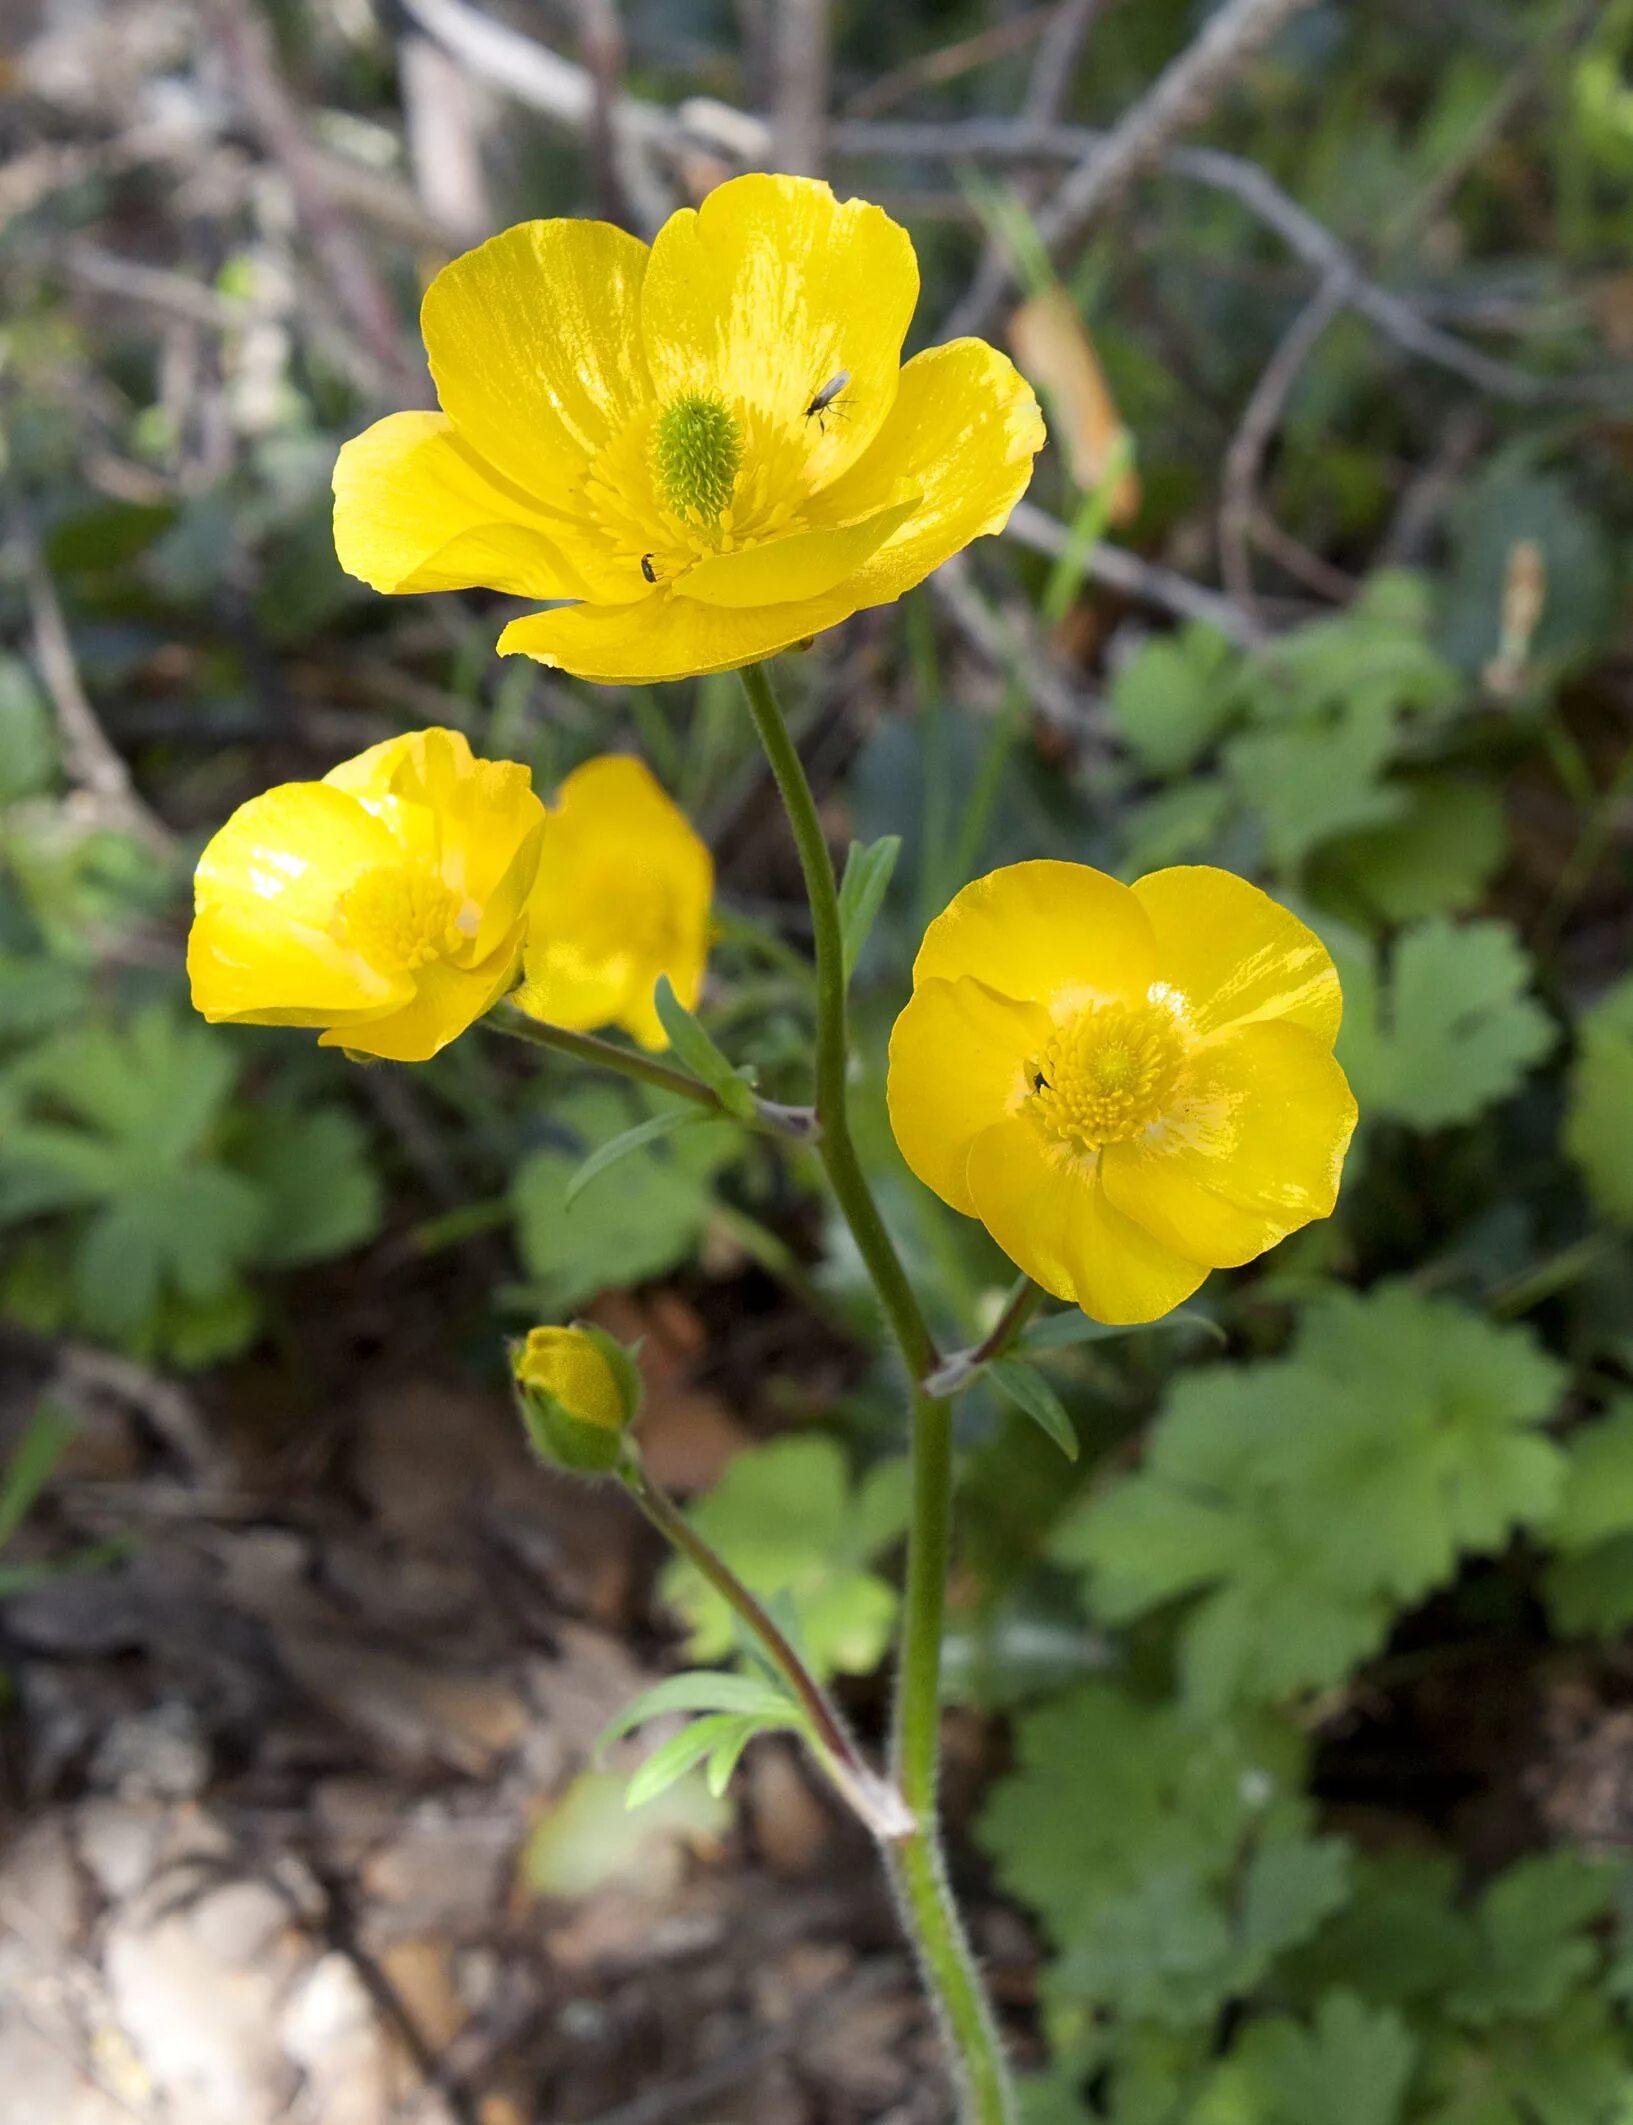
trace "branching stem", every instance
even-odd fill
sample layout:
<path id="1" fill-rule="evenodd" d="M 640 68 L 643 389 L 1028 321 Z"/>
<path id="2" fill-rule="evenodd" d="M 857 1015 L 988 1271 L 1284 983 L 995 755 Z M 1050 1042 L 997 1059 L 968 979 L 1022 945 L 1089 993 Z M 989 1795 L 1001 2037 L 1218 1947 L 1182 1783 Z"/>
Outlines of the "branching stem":
<path id="1" fill-rule="evenodd" d="M 679 1554 L 683 1555 L 722 1597 L 754 1639 L 804 1711 L 815 1752 L 841 1796 L 881 1842 L 900 1838 L 913 1827 L 898 1790 L 868 1765 L 834 1704 L 757 1598 L 689 1522 L 666 1493 L 649 1476 L 632 1448 L 617 1473 L 644 1515 Z"/>
<path id="2" fill-rule="evenodd" d="M 724 1114 L 728 1112 L 712 1088 L 686 1070 L 597 1035 L 569 1030 L 535 1018 L 508 1000 L 496 1005 L 484 1022 L 505 1035 L 588 1062 Z M 815 1142 L 819 1132 L 815 1110 L 757 1098 L 754 1120 L 763 1131 L 807 1143 Z"/>
<path id="3" fill-rule="evenodd" d="M 1013 2125 L 1016 2112 L 1000 2041 L 947 1881 L 938 1825 L 940 1666 L 951 1536 L 953 1459 L 949 1406 L 919 1386 L 942 1364 L 933 1336 L 857 1157 L 848 1117 L 847 989 L 837 888 L 830 852 L 808 779 L 763 666 L 741 673 L 753 717 L 789 816 L 810 904 L 817 970 L 816 1111 L 820 1125 L 818 1152 L 914 1385 L 912 1401 L 912 1504 L 892 1763 L 910 1827 L 886 1846 L 900 1907 L 952 2058 L 965 2125 Z"/>

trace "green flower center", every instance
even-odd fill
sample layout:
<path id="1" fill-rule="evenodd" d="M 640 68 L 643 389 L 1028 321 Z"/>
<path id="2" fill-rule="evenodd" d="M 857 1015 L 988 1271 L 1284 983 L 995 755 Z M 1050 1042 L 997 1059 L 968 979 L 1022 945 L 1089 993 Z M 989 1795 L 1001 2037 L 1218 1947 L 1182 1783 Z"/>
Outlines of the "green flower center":
<path id="1" fill-rule="evenodd" d="M 654 462 L 658 485 L 675 513 L 711 523 L 719 518 L 731 500 L 743 453 L 743 436 L 740 423 L 720 399 L 688 393 L 672 401 L 659 416 L 654 435 Z"/>
<path id="2" fill-rule="evenodd" d="M 1034 1113 L 1048 1137 L 1078 1152 L 1136 1136 L 1157 1119 L 1174 1088 L 1184 1056 L 1184 1043 L 1169 1013 L 1160 1007 L 1113 1004 L 1089 1009 L 1053 1037 L 1031 1068 Z"/>
<path id="3" fill-rule="evenodd" d="M 450 957 L 465 940 L 469 922 L 461 919 L 460 902 L 440 876 L 425 863 L 380 866 L 365 872 L 340 895 L 336 908 L 336 927 L 343 936 L 377 966 L 412 972 L 436 959 Z"/>

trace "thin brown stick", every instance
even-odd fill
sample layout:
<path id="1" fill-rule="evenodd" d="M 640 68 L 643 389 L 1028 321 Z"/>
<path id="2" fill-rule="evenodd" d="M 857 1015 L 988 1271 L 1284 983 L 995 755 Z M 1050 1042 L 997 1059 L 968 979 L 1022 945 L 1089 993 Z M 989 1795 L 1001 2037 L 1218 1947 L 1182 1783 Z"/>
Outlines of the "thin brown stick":
<path id="1" fill-rule="evenodd" d="M 873 117 L 893 108 L 922 87 L 944 84 L 1021 49 L 1036 40 L 1047 38 L 1062 12 L 1059 0 L 1052 0 L 917 57 L 892 71 L 876 77 L 847 100 L 843 107 L 847 118 Z"/>
<path id="2" fill-rule="evenodd" d="M 930 578 L 931 595 L 982 658 L 1006 678 L 1024 679 L 1030 709 L 1046 724 L 1069 735 L 1083 754 L 1106 754 L 1109 728 L 1103 704 L 1091 695 L 1076 692 L 1025 623 L 1029 613 L 995 610 L 977 587 L 966 555 L 957 555 Z"/>
<path id="3" fill-rule="evenodd" d="M 122 827 L 159 854 L 168 856 L 174 848 L 169 830 L 136 791 L 125 761 L 103 731 L 81 679 L 70 636 L 52 577 L 30 527 L 19 520 L 15 533 L 22 550 L 27 575 L 33 654 L 55 712 L 65 770 L 71 783 L 95 799 L 109 823 Z"/>
<path id="4" fill-rule="evenodd" d="M 1348 603 L 1358 587 L 1358 578 L 1328 561 L 1285 530 L 1262 506 L 1255 511 L 1249 530 L 1253 546 L 1280 565 L 1287 574 L 1318 597 L 1341 605 Z"/>
<path id="5" fill-rule="evenodd" d="M 1150 165 L 1178 134 L 1201 122 L 1258 51 L 1310 0 L 1228 0 L 1213 13 L 1196 39 L 1161 73 L 1150 88 L 1065 181 L 1037 220 L 1038 233 L 1046 249 L 1056 254 L 1080 237 L 1092 220 Z M 1013 280 L 1012 262 L 1003 257 L 982 273 L 946 322 L 945 337 L 984 330 Z"/>
<path id="6" fill-rule="evenodd" d="M 774 15 L 774 133 L 777 167 L 796 174 L 818 175 L 825 163 L 831 56 L 828 0 L 780 0 Z"/>
<path id="7" fill-rule="evenodd" d="M 633 228 L 633 221 L 620 173 L 618 150 L 618 109 L 626 52 L 616 0 L 577 0 L 581 48 L 595 90 L 587 131 L 590 165 L 597 210 L 602 217 L 622 227 Z"/>
<path id="8" fill-rule="evenodd" d="M 1158 563 L 1147 561 L 1123 548 L 1103 543 L 1090 547 L 1082 558 L 1085 574 L 1140 601 L 1217 628 L 1239 644 L 1250 645 L 1261 638 L 1262 631 L 1256 619 L 1235 602 Z M 1057 558 L 1073 549 L 1071 529 L 1034 504 L 1022 501 L 1012 512 L 1005 535 L 1020 544 Z"/>
<path id="9" fill-rule="evenodd" d="M 1167 173 L 1229 194 L 1321 276 L 1342 264 L 1351 271 L 1348 305 L 1404 351 L 1447 370 L 1485 393 L 1519 403 L 1597 403 L 1626 397 L 1627 376 L 1543 377 L 1489 355 L 1429 321 L 1411 301 L 1369 280 L 1342 242 L 1253 162 L 1217 149 L 1170 145 L 1162 141 L 1148 155 Z M 581 131 L 588 122 L 595 94 L 587 72 L 462 0 L 398 0 L 404 13 L 479 78 L 555 123 Z M 1072 161 L 1087 169 L 1131 121 L 1109 133 L 1075 126 L 1036 127 L 1010 119 L 911 121 L 844 118 L 829 127 L 828 149 L 835 159 L 896 157 L 1009 162 Z M 770 129 L 763 119 L 708 97 L 689 100 L 676 112 L 627 95 L 618 98 L 617 119 L 626 136 L 676 157 L 702 145 L 738 165 L 764 165 L 771 153 Z"/>
<path id="10" fill-rule="evenodd" d="M 430 403 L 429 385 L 417 363 L 408 357 L 393 300 L 326 183 L 296 105 L 274 63 L 267 27 L 241 0 L 210 0 L 209 17 L 245 113 L 271 159 L 283 173 L 300 223 L 337 306 L 399 404 Z"/>
<path id="11" fill-rule="evenodd" d="M 1044 34 L 1034 60 L 1018 120 L 1025 126 L 1040 127 L 1053 123 L 1060 116 L 1085 39 L 1104 0 L 1062 0 Z M 980 284 L 1009 271 L 1003 240 L 997 229 L 990 229 L 973 280 Z M 1039 195 L 1036 181 L 1022 181 L 1019 187 L 1022 199 L 1030 207 Z"/>
<path id="12" fill-rule="evenodd" d="M 1384 288 L 1364 274 L 1346 246 L 1255 163 L 1218 149 L 1178 146 L 1164 150 L 1157 162 L 1163 172 L 1231 195 L 1320 275 L 1343 268 L 1352 275 L 1348 305 L 1408 352 L 1457 374 L 1485 393 L 1523 403 L 1593 403 L 1627 396 L 1626 373 L 1545 378 L 1490 355 L 1436 326 L 1412 300 Z M 977 119 L 945 122 L 893 121 L 835 126 L 832 145 L 837 156 L 891 155 L 958 160 L 1018 161 L 1077 159 L 1110 137 L 1087 128 L 1055 127 L 1033 132 L 1011 120 Z"/>
<path id="13" fill-rule="evenodd" d="M 1251 559 L 1251 535 L 1258 508 L 1258 480 L 1266 451 L 1302 369 L 1323 334 L 1345 304 L 1347 291 L 1343 276 L 1335 274 L 1326 279 L 1288 327 L 1251 394 L 1224 458 L 1219 528 L 1221 571 L 1228 593 L 1240 605 L 1252 611 L 1254 595 Z"/>

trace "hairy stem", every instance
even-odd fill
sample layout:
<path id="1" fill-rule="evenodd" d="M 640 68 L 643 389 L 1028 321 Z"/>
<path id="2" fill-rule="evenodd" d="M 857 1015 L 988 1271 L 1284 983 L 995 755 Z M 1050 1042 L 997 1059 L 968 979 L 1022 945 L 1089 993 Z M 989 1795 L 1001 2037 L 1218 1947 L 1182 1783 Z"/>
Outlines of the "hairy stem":
<path id="1" fill-rule="evenodd" d="M 828 1177 L 914 1380 L 933 1368 L 937 1355 L 928 1325 L 866 1181 L 850 1132 L 847 1101 L 848 1049 L 846 982 L 836 877 L 823 828 L 805 772 L 764 667 L 752 666 L 740 673 L 752 715 L 780 791 L 796 843 L 811 911 L 817 976 L 816 1109 L 820 1127 L 818 1150 Z"/>
<path id="2" fill-rule="evenodd" d="M 851 1737 L 838 1710 L 761 1603 L 693 1527 L 630 1450 L 618 1474 L 643 1513 L 669 1543 L 697 1569 L 733 1610 L 804 1710 L 818 1758 L 844 1800 L 880 1841 L 899 1839 L 911 1826 L 898 1791 L 872 1769 Z"/>
<path id="3" fill-rule="evenodd" d="M 924 1393 L 919 1385 L 941 1363 L 929 1326 L 878 1209 L 856 1153 L 848 1119 L 847 989 L 836 881 L 828 845 L 806 775 L 763 666 L 741 673 L 753 717 L 789 815 L 810 903 L 817 970 L 816 1109 L 820 1124 L 819 1154 L 914 1384 L 911 1440 L 913 1490 L 893 1764 L 912 1827 L 886 1846 L 902 1914 L 953 2060 L 967 2125 L 1012 2125 L 1015 2110 L 999 2039 L 946 1879 L 937 1813 L 941 1651 L 952 1516 L 952 1448 L 949 1405 Z"/>

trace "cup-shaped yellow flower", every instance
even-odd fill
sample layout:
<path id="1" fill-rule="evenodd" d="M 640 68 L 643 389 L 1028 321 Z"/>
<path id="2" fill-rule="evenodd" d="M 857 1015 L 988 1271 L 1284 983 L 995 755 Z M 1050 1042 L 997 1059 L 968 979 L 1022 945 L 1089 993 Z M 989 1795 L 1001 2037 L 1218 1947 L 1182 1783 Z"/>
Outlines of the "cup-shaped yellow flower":
<path id="1" fill-rule="evenodd" d="M 913 995 L 893 1030 L 888 1093 L 892 1126 L 911 1170 L 955 1209 L 978 1218 L 1013 1261 L 1044 1288 L 1109 1324 L 1153 1320 L 1193 1293 L 1212 1267 L 1244 1264 L 1333 1207 L 1357 1108 L 1333 1050 L 1342 1007 L 1332 958 L 1308 928 L 1251 883 L 1210 866 L 1167 868 L 1126 886 L 1085 865 L 1038 860 L 1001 869 L 965 888 L 929 927 L 915 964 Z"/>
<path id="2" fill-rule="evenodd" d="M 713 880 L 713 858 L 686 818 L 637 757 L 610 754 L 587 761 L 567 777 L 548 813 L 540 863 L 529 905 L 531 924 L 524 960 L 525 980 L 513 999 L 534 1017 L 581 1032 L 616 1023 L 649 1050 L 669 1045 L 653 1001 L 656 982 L 666 973 L 678 1000 L 691 1010 L 701 990 L 708 948 Z"/>
<path id="3" fill-rule="evenodd" d="M 1026 486 L 1044 430 L 1033 394 L 1003 354 L 972 338 L 930 349 L 900 367 L 901 346 L 919 289 L 912 241 L 879 207 L 835 198 L 818 180 L 758 174 L 736 178 L 668 220 L 650 247 L 607 223 L 542 219 L 507 230 L 444 268 L 427 291 L 420 320 L 442 412 L 393 414 L 345 446 L 335 469 L 335 538 L 342 567 L 387 593 L 483 586 L 527 598 L 578 602 L 511 622 L 498 646 L 598 681 L 652 681 L 738 667 L 800 642 L 860 609 L 892 601 L 977 536 L 1000 530 Z"/>
<path id="4" fill-rule="evenodd" d="M 525 766 L 474 758 L 462 733 L 434 728 L 383 742 L 336 767 L 320 781 L 282 784 L 243 804 L 207 845 L 198 864 L 188 962 L 194 1006 L 209 1020 L 323 1028 L 321 1044 L 400 1061 L 425 1060 L 462 1032 L 503 994 L 517 977 L 545 821 Z"/>
<path id="5" fill-rule="evenodd" d="M 623 1452 L 623 1434 L 639 1413 L 642 1385 L 631 1353 L 603 1330 L 582 1325 L 535 1327 L 512 1354 L 512 1370 L 524 1423 L 535 1450 L 551 1464 L 579 1474 L 606 1473 L 616 1466 Z"/>

